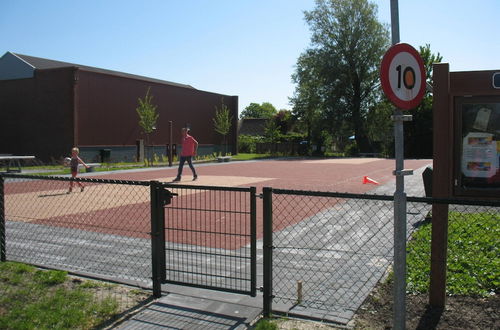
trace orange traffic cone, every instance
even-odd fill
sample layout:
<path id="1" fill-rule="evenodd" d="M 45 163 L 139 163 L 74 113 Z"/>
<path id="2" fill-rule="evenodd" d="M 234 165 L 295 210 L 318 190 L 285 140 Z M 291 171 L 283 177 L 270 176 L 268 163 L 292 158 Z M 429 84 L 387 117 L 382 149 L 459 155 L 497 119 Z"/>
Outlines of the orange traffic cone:
<path id="1" fill-rule="evenodd" d="M 366 176 L 363 177 L 363 182 L 361 183 L 366 184 L 370 183 L 373 184 L 378 184 L 380 183 Z"/>

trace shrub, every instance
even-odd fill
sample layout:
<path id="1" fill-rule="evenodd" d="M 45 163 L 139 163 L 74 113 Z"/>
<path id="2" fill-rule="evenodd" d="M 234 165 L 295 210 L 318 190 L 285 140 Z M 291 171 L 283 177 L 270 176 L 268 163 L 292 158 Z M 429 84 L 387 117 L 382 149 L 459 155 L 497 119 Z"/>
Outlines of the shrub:
<path id="1" fill-rule="evenodd" d="M 240 135 L 238 138 L 238 152 L 241 153 L 255 153 L 256 151 L 256 145 L 257 143 L 262 141 L 263 137 L 259 136 L 244 135 Z"/>

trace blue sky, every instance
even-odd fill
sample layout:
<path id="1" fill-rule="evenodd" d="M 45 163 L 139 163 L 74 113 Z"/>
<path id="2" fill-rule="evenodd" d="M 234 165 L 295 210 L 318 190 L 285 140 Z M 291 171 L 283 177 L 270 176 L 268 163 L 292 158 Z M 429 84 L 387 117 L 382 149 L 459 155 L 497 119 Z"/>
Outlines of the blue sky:
<path id="1" fill-rule="evenodd" d="M 287 99 L 293 95 L 294 87 L 291 78 L 297 58 L 310 44 L 310 33 L 302 12 L 314 8 L 314 0 L 146 0 L 142 1 L 120 0 L 0 0 L 0 57 L 7 51 L 130 73 L 191 85 L 198 89 L 229 95 L 238 95 L 240 112 L 252 102 L 270 102 L 278 109 L 291 109 Z M 440 53 L 453 71 L 500 69 L 500 48 L 498 20 L 500 12 L 500 0 L 461 1 L 455 0 L 399 0 L 399 9 L 401 42 L 411 43 L 415 48 L 429 43 L 433 52 Z M 390 0 L 377 0 L 380 22 L 390 24 Z"/>

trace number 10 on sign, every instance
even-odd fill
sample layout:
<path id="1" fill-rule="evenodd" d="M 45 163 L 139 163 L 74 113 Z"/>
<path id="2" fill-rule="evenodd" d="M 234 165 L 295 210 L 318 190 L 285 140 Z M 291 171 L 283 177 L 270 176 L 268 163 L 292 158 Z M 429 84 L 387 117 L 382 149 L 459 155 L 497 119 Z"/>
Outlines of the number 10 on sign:
<path id="1" fill-rule="evenodd" d="M 399 108 L 408 110 L 414 108 L 419 104 L 425 93 L 426 82 L 425 81 L 425 71 L 422 59 L 417 51 L 412 46 L 402 43 L 393 46 L 387 51 L 382 60 L 380 73 L 381 77 L 381 84 L 384 92 L 390 101 Z"/>

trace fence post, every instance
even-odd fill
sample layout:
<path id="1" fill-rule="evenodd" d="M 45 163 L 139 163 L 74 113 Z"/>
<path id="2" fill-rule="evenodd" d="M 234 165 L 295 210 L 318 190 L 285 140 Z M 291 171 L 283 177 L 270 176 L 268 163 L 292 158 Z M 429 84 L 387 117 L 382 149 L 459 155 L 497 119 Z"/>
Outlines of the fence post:
<path id="1" fill-rule="evenodd" d="M 161 184 L 157 181 L 150 181 L 151 227 L 151 243 L 152 265 L 153 296 L 156 298 L 161 297 L 162 267 L 163 267 L 162 256 L 165 253 L 162 249 L 162 232 L 165 229 L 161 226 L 160 209 L 163 207 L 161 201 Z"/>
<path id="2" fill-rule="evenodd" d="M 0 175 L 0 261 L 5 263 L 6 259 L 6 230 L 5 211 L 4 184 L 4 177 Z"/>
<path id="3" fill-rule="evenodd" d="M 251 235 L 251 270 L 251 296 L 254 297 L 256 296 L 257 277 L 256 275 L 257 271 L 256 267 L 257 259 L 257 251 L 256 244 L 257 240 L 256 217 L 256 187 L 250 187 L 250 217 L 251 225 L 250 223 L 251 229 L 250 227 Z"/>
<path id="4" fill-rule="evenodd" d="M 446 272 L 448 240 L 448 220 L 449 204 L 433 204 L 432 209 L 432 220 L 431 243 L 431 256 L 429 296 L 429 303 L 431 306 L 443 309 L 446 303 Z"/>
<path id="5" fill-rule="evenodd" d="M 272 217 L 272 188 L 264 187 L 263 190 L 263 311 L 264 317 L 270 317 L 272 310 L 272 301 L 273 297 L 272 292 L 272 252 L 273 247 L 272 236 L 273 232 Z"/>

